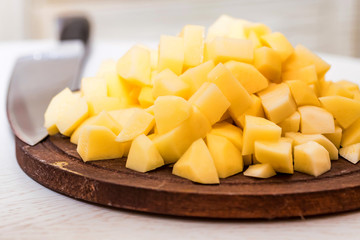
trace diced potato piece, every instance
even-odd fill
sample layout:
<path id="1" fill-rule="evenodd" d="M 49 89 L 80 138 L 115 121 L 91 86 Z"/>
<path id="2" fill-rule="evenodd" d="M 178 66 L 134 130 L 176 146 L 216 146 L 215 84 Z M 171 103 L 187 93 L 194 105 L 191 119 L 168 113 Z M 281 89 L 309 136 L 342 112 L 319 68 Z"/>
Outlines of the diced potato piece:
<path id="1" fill-rule="evenodd" d="M 82 122 L 80 126 L 76 128 L 76 129 L 72 134 L 70 140 L 71 143 L 77 144 L 82 130 L 85 126 L 91 125 L 102 126 L 106 127 L 112 131 L 115 135 L 119 134 L 122 128 L 106 111 L 103 111 L 98 114 L 100 115 L 93 116 L 87 119 L 83 122 Z"/>
<path id="2" fill-rule="evenodd" d="M 255 141 L 278 141 L 281 136 L 281 128 L 274 123 L 266 119 L 260 117 L 256 117 L 247 115 L 245 118 L 245 125 L 243 133 L 243 144 L 242 155 L 246 155 L 254 153 L 254 145 Z"/>
<path id="3" fill-rule="evenodd" d="M 116 61 L 113 59 L 107 59 L 102 61 L 98 70 L 96 74 L 96 77 L 104 77 L 107 73 L 116 71 Z"/>
<path id="4" fill-rule="evenodd" d="M 300 128 L 300 116 L 299 112 L 296 111 L 290 116 L 278 124 L 282 129 L 282 133 L 284 134 L 287 132 L 298 132 Z"/>
<path id="5" fill-rule="evenodd" d="M 241 151 L 242 149 L 242 139 L 243 133 L 241 129 L 241 128 L 235 126 L 227 122 L 220 122 L 212 126 L 212 128 L 210 132 L 210 134 L 215 135 L 217 135 L 225 137 L 229 140 Z"/>
<path id="6" fill-rule="evenodd" d="M 253 101 L 253 103 L 250 108 L 243 113 L 239 118 L 234 119 L 234 120 L 238 126 L 240 126 L 243 128 L 245 124 L 245 116 L 248 115 L 259 117 L 265 117 L 265 116 L 262 105 L 261 100 L 259 97 L 253 94 L 251 94 L 251 97 Z"/>
<path id="7" fill-rule="evenodd" d="M 189 100 L 189 102 L 199 108 L 199 109 L 208 119 L 211 125 L 212 125 L 219 121 L 220 119 L 229 107 L 230 103 L 221 91 L 217 86 L 217 85 L 213 83 L 205 82 L 192 96 Z"/>
<path id="8" fill-rule="evenodd" d="M 85 97 L 87 99 L 91 99 L 94 97 L 107 97 L 107 86 L 106 82 L 103 78 L 97 77 L 86 77 L 88 78 L 83 78 L 81 82 L 81 95 Z"/>
<path id="9" fill-rule="evenodd" d="M 269 80 L 272 82 L 279 83 L 281 82 L 281 75 L 282 69 L 281 65 L 282 65 L 280 57 L 276 51 L 270 48 L 266 47 L 261 47 L 257 49 L 256 48 L 254 55 L 254 65 L 260 72 L 262 74 Z"/>
<path id="10" fill-rule="evenodd" d="M 315 65 L 311 65 L 291 70 L 287 71 L 282 73 L 282 79 L 283 81 L 292 80 L 300 80 L 306 83 L 307 84 L 313 84 L 317 82 L 318 80 L 318 78 L 316 70 Z"/>
<path id="11" fill-rule="evenodd" d="M 234 61 L 230 61 L 224 64 L 231 72 L 234 76 L 242 85 L 249 93 L 255 93 L 264 89 L 268 86 L 268 81 L 253 65 L 245 63 Z"/>
<path id="12" fill-rule="evenodd" d="M 200 138 L 204 138 L 211 128 L 211 126 L 205 115 L 200 112 L 196 107 L 193 107 L 193 110 L 189 118 L 182 123 L 174 129 L 164 134 L 158 135 L 153 139 L 154 143 L 159 151 L 165 162 L 165 164 L 173 163 L 177 161 L 185 152 L 194 141 Z"/>
<path id="13" fill-rule="evenodd" d="M 124 79 L 130 83 L 142 87 L 151 84 L 150 80 L 151 66 L 151 60 L 150 51 L 140 46 L 134 46 L 123 56 L 118 60 L 117 65 L 117 73 Z"/>
<path id="14" fill-rule="evenodd" d="M 240 84 L 232 74 L 223 64 L 219 63 L 208 75 L 208 80 L 216 84 L 231 104 L 229 108 L 230 115 L 235 119 L 243 114 L 246 110 L 250 108 L 253 103 L 253 101 L 251 97 L 244 87 Z"/>
<path id="15" fill-rule="evenodd" d="M 284 62 L 283 66 L 283 70 L 286 71 L 302 68 L 311 65 L 315 65 L 315 67 L 318 77 L 324 76 L 326 72 L 330 69 L 330 65 L 318 56 L 303 46 L 298 44 L 295 48 L 295 50 L 291 56 Z"/>
<path id="16" fill-rule="evenodd" d="M 121 142 L 125 142 L 130 141 L 134 139 L 138 136 L 142 134 L 148 134 L 153 127 L 155 122 L 154 120 L 154 116 L 148 113 L 144 110 L 140 110 L 142 111 L 135 111 L 130 117 L 119 134 L 116 138 L 116 141 Z"/>
<path id="17" fill-rule="evenodd" d="M 208 60 L 213 60 L 215 64 L 220 63 L 218 62 L 224 63 L 230 60 L 233 60 L 248 63 L 252 63 L 254 56 L 254 48 L 252 40 L 242 39 L 237 39 L 225 37 L 217 37 L 210 42 L 206 43 L 206 47 L 207 55 Z"/>
<path id="18" fill-rule="evenodd" d="M 318 134 L 327 133 L 334 133 L 335 131 L 335 126 L 334 119 L 331 113 L 322 108 L 314 106 L 303 106 L 298 108 L 301 118 L 300 127 L 300 131 L 305 134 L 315 134 L 320 133 Z"/>
<path id="19" fill-rule="evenodd" d="M 341 142 L 341 146 L 345 147 L 356 143 L 360 142 L 360 117 L 358 120 L 353 123 L 353 124 L 343 131 L 343 134 Z"/>
<path id="20" fill-rule="evenodd" d="M 174 96 L 162 96 L 157 98 L 154 104 L 154 114 L 156 126 L 159 134 L 163 134 L 175 128 L 187 119 L 189 118 L 192 112 L 192 107 L 187 101 L 180 97 Z"/>
<path id="21" fill-rule="evenodd" d="M 316 142 L 311 141 L 295 146 L 294 149 L 294 170 L 311 175 L 316 177 L 330 170 L 331 166 L 330 158 L 327 150 L 323 146 Z"/>
<path id="22" fill-rule="evenodd" d="M 183 38 L 179 37 L 170 36 L 162 35 L 160 39 L 159 48 L 159 57 L 158 70 L 161 71 L 168 68 L 169 69 L 175 73 L 175 74 L 180 75 L 182 72 L 184 61 L 184 42 Z"/>
<path id="23" fill-rule="evenodd" d="M 264 178 L 269 178 L 276 175 L 276 173 L 270 164 L 256 164 L 254 165 L 250 165 L 246 171 L 245 170 L 244 175 L 249 177 Z"/>
<path id="24" fill-rule="evenodd" d="M 123 105 L 120 99 L 116 97 L 94 97 L 92 98 L 87 100 L 88 105 L 89 109 L 89 115 L 92 116 L 99 114 L 102 111 L 110 111 L 122 108 L 124 106 Z"/>
<path id="25" fill-rule="evenodd" d="M 329 96 L 327 97 L 323 97 L 319 98 L 320 101 L 323 107 L 333 115 L 336 120 L 340 125 L 341 126 L 346 129 L 347 128 L 358 119 L 360 118 L 360 102 L 355 100 L 344 97 L 338 96 Z"/>
<path id="26" fill-rule="evenodd" d="M 164 165 L 164 161 L 153 143 L 148 137 L 143 134 L 141 134 L 133 140 L 130 149 L 126 163 L 126 168 L 128 168 L 140 172 L 145 172 L 153 170 Z"/>
<path id="27" fill-rule="evenodd" d="M 259 37 L 258 36 L 254 31 L 250 31 L 248 38 L 250 40 L 253 42 L 254 49 L 255 49 L 259 48 L 263 46 L 261 42 Z"/>
<path id="28" fill-rule="evenodd" d="M 340 147 L 342 136 L 342 128 L 338 126 L 335 126 L 335 131 L 334 133 L 324 134 L 323 135 L 327 138 L 335 145 L 338 150 Z"/>
<path id="29" fill-rule="evenodd" d="M 134 112 L 138 112 L 143 110 L 137 107 L 132 107 L 130 108 L 120 109 L 116 110 L 108 111 L 109 115 L 120 125 L 121 129 L 123 129 L 125 125 L 133 114 Z"/>
<path id="30" fill-rule="evenodd" d="M 257 36 L 260 37 L 264 35 L 269 34 L 271 33 L 271 29 L 269 27 L 262 23 L 252 23 L 248 22 L 250 23 L 244 25 L 244 31 L 246 36 L 250 36 L 248 35 L 252 32 L 256 33 Z"/>
<path id="31" fill-rule="evenodd" d="M 261 38 L 264 44 L 270 47 L 276 51 L 279 55 L 281 59 L 282 63 L 283 62 L 294 52 L 294 48 L 291 44 L 283 34 L 278 32 L 274 32 L 266 35 L 263 35 Z"/>
<path id="32" fill-rule="evenodd" d="M 355 164 L 360 161 L 360 143 L 358 143 L 356 144 L 350 145 L 346 147 L 342 148 L 341 148 L 339 152 L 342 157 L 354 164 Z"/>
<path id="33" fill-rule="evenodd" d="M 291 91 L 293 97 L 297 105 L 298 106 L 309 105 L 320 106 L 320 103 L 313 89 L 312 89 L 304 82 L 300 80 L 288 80 L 290 81 L 286 81 L 286 83 L 289 87 Z"/>
<path id="34" fill-rule="evenodd" d="M 354 93 L 342 84 L 337 82 L 329 82 L 329 83 L 323 91 L 321 96 L 340 96 L 352 99 L 354 97 Z"/>
<path id="35" fill-rule="evenodd" d="M 210 71 L 215 67 L 214 63 L 210 60 L 197 66 L 193 68 L 191 68 L 186 71 L 181 75 L 180 74 L 180 79 L 187 83 L 189 85 L 190 91 L 190 96 L 196 92 L 200 87 L 203 83 L 207 81 L 207 77 Z"/>
<path id="36" fill-rule="evenodd" d="M 191 145 L 184 154 L 174 165 L 172 173 L 175 175 L 188 179 L 194 182 L 205 184 L 218 184 L 219 180 L 216 168 L 215 167 L 214 161 L 204 141 L 200 138 L 192 143 Z"/>
<path id="37" fill-rule="evenodd" d="M 219 178 L 226 178 L 233 175 L 243 171 L 243 161 L 241 152 L 238 148 L 234 146 L 232 142 L 225 137 L 217 135 L 211 134 L 207 134 L 206 141 L 209 150 L 213 159 Z"/>
<path id="38" fill-rule="evenodd" d="M 351 91 L 359 91 L 360 89 L 359 90 L 359 85 L 353 82 L 351 82 L 347 80 L 339 80 L 341 81 L 337 81 L 336 83 Z"/>
<path id="39" fill-rule="evenodd" d="M 166 69 L 154 76 L 153 81 L 154 79 L 153 92 L 152 92 L 154 99 L 155 99 L 160 96 L 173 95 L 182 97 L 186 99 L 190 96 L 190 90 L 188 84 L 183 81 L 174 73 L 170 70 Z"/>
<path id="40" fill-rule="evenodd" d="M 185 68 L 189 68 L 197 66 L 202 63 L 203 59 L 204 47 L 204 35 L 205 29 L 203 26 L 193 25 L 185 25 L 180 35 L 184 40 L 184 66 Z"/>
<path id="41" fill-rule="evenodd" d="M 279 84 L 272 84 L 266 89 L 258 93 L 258 94 L 261 99 L 265 114 L 269 120 L 273 121 L 274 123 L 278 123 L 284 120 L 293 114 L 296 110 L 296 105 L 290 92 L 289 87 L 284 83 Z"/>
<path id="42" fill-rule="evenodd" d="M 296 132 L 289 132 L 285 134 L 285 137 L 291 138 L 295 141 L 293 142 L 294 146 L 296 146 L 310 141 L 314 141 L 318 143 L 324 147 L 328 152 L 331 160 L 337 160 L 338 158 L 338 150 L 334 144 L 328 139 L 324 136 L 320 134 L 304 134 Z"/>
<path id="43" fill-rule="evenodd" d="M 284 141 L 279 141 L 275 142 L 271 141 L 255 141 L 254 149 L 256 159 L 261 163 L 267 163 L 271 165 L 273 169 L 277 172 L 288 173 L 292 174 L 294 172 L 293 167 L 292 148 L 292 144 L 288 142 Z"/>
<path id="44" fill-rule="evenodd" d="M 77 148 L 77 151 L 81 157 L 84 162 L 98 160 L 104 160 L 109 159 L 120 158 L 123 156 L 124 148 L 123 144 L 115 141 L 116 136 L 111 130 L 106 127 L 102 126 L 90 125 L 86 125 L 83 129 L 80 134 Z"/>
<path id="45" fill-rule="evenodd" d="M 154 88 L 146 86 L 141 89 L 138 99 L 139 102 L 141 107 L 146 108 L 152 106 L 154 102 L 154 98 L 152 93 L 153 89 Z"/>
<path id="46" fill-rule="evenodd" d="M 245 38 L 244 29 L 244 25 L 248 23 L 248 21 L 241 19 L 236 19 L 231 17 L 227 15 L 221 15 L 208 29 L 206 40 L 208 42 L 219 36 L 225 37 L 236 38 L 241 38 L 241 39 Z"/>

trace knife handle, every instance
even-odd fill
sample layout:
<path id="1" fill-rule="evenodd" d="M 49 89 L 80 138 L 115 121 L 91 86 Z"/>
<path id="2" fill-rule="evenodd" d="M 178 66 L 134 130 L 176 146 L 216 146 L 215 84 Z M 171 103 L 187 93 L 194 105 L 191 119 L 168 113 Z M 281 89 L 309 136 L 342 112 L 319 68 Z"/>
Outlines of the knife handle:
<path id="1" fill-rule="evenodd" d="M 84 16 L 78 15 L 74 16 L 65 16 L 59 17 L 58 21 L 59 29 L 59 38 L 61 41 L 70 40 L 81 40 L 85 46 L 85 48 L 88 44 L 90 35 L 90 23 L 88 19 Z"/>

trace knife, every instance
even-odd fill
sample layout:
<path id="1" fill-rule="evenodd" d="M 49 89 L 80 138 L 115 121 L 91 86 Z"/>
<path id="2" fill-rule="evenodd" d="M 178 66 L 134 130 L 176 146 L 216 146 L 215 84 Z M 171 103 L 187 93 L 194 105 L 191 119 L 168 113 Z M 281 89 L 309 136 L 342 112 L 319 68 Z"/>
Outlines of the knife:
<path id="1" fill-rule="evenodd" d="M 47 131 L 44 126 L 44 114 L 49 103 L 53 96 L 68 86 L 72 90 L 77 90 L 79 86 L 81 71 L 88 53 L 88 43 L 90 32 L 90 24 L 87 18 L 80 16 L 71 16 L 69 17 L 63 17 L 59 19 L 60 38 L 61 42 L 56 49 L 42 53 L 35 53 L 31 55 L 18 58 L 16 62 L 9 82 L 7 98 L 7 114 L 9 123 L 15 135 L 26 143 L 32 146 L 38 143 L 48 135 Z"/>

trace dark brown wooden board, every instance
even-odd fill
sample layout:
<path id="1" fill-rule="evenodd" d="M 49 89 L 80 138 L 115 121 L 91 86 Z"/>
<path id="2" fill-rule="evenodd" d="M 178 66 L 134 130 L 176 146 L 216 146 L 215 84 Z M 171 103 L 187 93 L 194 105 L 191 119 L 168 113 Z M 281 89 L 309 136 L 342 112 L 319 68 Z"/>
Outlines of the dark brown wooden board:
<path id="1" fill-rule="evenodd" d="M 70 143 L 69 139 L 58 135 L 47 138 L 36 146 L 30 146 L 16 138 L 16 152 L 18 163 L 25 173 L 38 182 L 46 187 L 71 197 L 102 205 L 145 212 L 170 215 L 196 217 L 219 218 L 266 219 L 309 216 L 354 210 L 360 208 L 360 166 L 352 164 L 342 159 L 332 162 L 332 170 L 316 178 L 298 172 L 293 175 L 281 174 L 269 179 L 257 179 L 246 177 L 240 174 L 221 180 L 221 185 L 204 185 L 196 184 L 171 174 L 171 168 L 166 166 L 148 173 L 139 173 L 125 168 L 125 159 L 98 161 L 83 163 L 76 151 L 76 146 Z"/>

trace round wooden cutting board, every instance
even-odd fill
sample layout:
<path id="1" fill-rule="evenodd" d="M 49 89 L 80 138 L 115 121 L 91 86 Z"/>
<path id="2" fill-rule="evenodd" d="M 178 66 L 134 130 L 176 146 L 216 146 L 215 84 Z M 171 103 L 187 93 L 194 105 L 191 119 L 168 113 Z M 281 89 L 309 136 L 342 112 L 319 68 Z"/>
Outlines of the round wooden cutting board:
<path id="1" fill-rule="evenodd" d="M 36 146 L 30 146 L 16 138 L 16 153 L 18 162 L 24 172 L 36 181 L 48 188 L 74 198 L 112 207 L 153 213 L 182 216 L 218 218 L 240 218 L 247 219 L 266 218 L 266 219 L 309 216 L 347 211 L 360 208 L 360 166 L 352 164 L 342 159 L 332 162 L 332 170 L 317 178 L 299 173 L 292 175 L 281 174 L 269 179 L 257 179 L 246 177 L 241 174 L 222 180 L 220 185 L 204 185 L 196 184 L 171 174 L 171 168 L 166 166 L 148 173 L 139 173 L 125 168 L 125 159 L 98 161 L 83 163 L 76 151 L 76 146 L 69 142 L 69 139 L 58 135 L 47 138 Z"/>

